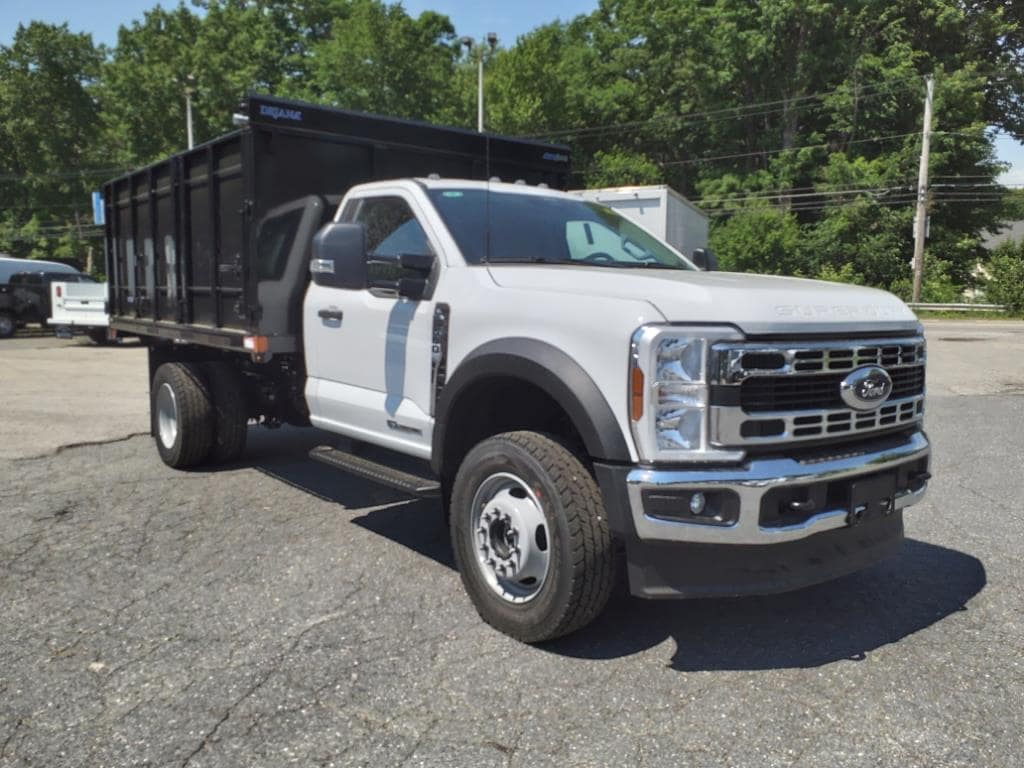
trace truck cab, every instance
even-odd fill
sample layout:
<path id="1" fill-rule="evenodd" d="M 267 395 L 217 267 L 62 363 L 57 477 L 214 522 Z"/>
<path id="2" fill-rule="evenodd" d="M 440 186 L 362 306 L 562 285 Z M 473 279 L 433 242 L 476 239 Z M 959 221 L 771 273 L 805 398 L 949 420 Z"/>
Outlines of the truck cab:
<path id="1" fill-rule="evenodd" d="M 0 256 L 0 338 L 6 338 L 14 334 L 17 328 L 28 323 L 45 322 L 49 308 L 49 285 L 56 280 L 76 281 L 89 278 L 73 267 L 62 263 Z"/>
<path id="2" fill-rule="evenodd" d="M 418 179 L 356 186 L 318 239 L 304 310 L 307 400 L 313 425 L 426 459 L 462 504 L 480 489 L 462 490 L 459 477 L 475 447 L 508 433 L 542 435 L 576 457 L 594 474 L 611 534 L 625 546 L 630 584 L 636 594 L 649 597 L 745 594 L 794 588 L 849 572 L 892 552 L 901 532 L 900 511 L 922 497 L 928 476 L 928 441 L 920 429 L 924 397 L 924 342 L 920 324 L 900 300 L 883 291 L 797 279 L 700 271 L 681 254 L 608 209 L 549 189 L 480 182 Z M 517 538 L 527 535 L 522 520 L 542 519 L 523 499 L 509 515 Z M 474 511 L 509 490 L 500 485 L 469 504 Z M 405 255 L 428 257 L 412 271 L 400 266 Z M 507 467 L 504 473 L 517 478 L 529 497 L 530 483 Z M 402 280 L 411 280 L 412 295 L 402 295 Z M 457 552 L 465 531 L 452 531 Z"/>

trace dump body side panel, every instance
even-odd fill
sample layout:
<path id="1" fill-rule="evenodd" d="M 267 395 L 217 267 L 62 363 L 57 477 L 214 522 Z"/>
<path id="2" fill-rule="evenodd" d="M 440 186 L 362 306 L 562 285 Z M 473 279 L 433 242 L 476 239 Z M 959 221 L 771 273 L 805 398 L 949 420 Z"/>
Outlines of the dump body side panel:
<path id="1" fill-rule="evenodd" d="M 439 174 L 448 177 L 483 179 L 495 176 L 565 189 L 569 178 L 569 153 L 564 147 L 334 109 L 268 97 L 252 96 L 242 105 L 243 128 L 115 180 L 103 186 L 110 312 L 114 328 L 141 335 L 242 350 L 246 336 L 265 336 L 271 353 L 296 353 L 301 347 L 301 300 L 308 281 L 307 267 L 312 234 L 332 215 L 343 195 L 354 185 L 368 181 Z"/>

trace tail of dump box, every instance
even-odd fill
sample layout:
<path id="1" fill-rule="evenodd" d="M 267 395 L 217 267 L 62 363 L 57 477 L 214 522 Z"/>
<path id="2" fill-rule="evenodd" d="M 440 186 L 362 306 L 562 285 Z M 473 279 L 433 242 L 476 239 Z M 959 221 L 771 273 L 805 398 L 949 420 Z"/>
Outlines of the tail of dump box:
<path id="1" fill-rule="evenodd" d="M 366 181 L 435 174 L 456 178 L 485 179 L 495 176 L 565 189 L 569 180 L 568 152 L 564 147 L 327 108 L 255 95 L 242 103 L 241 129 L 105 184 L 103 192 L 106 220 L 106 252 L 111 326 L 123 332 L 225 348 L 245 349 L 245 337 L 265 336 L 269 353 L 294 353 L 301 344 L 301 297 L 307 282 L 308 247 L 316 230 L 332 216 L 343 194 L 352 186 Z"/>

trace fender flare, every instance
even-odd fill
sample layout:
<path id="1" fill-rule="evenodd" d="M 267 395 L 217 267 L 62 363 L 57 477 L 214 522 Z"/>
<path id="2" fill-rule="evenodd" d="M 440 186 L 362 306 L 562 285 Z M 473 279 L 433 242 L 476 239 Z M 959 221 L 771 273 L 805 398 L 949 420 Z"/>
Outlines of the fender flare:
<path id="1" fill-rule="evenodd" d="M 631 462 L 631 457 L 623 433 L 607 400 L 588 373 L 565 352 L 545 342 L 527 338 L 506 338 L 488 342 L 474 350 L 463 359 L 441 392 L 436 409 L 431 451 L 433 469 L 440 474 L 450 410 L 466 389 L 483 378 L 497 377 L 518 378 L 539 388 L 554 400 L 566 413 L 579 433 L 590 458 L 611 462 Z"/>

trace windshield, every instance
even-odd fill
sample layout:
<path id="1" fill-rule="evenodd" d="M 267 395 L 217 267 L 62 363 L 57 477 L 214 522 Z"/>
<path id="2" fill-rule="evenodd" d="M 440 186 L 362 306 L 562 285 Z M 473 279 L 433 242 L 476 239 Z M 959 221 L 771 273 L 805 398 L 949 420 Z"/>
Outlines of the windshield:
<path id="1" fill-rule="evenodd" d="M 430 189 L 428 193 L 468 263 L 535 263 L 580 264 L 617 268 L 654 268 L 691 270 L 696 269 L 677 253 L 639 227 L 607 207 L 583 200 L 525 193 L 491 192 L 481 189 Z"/>

